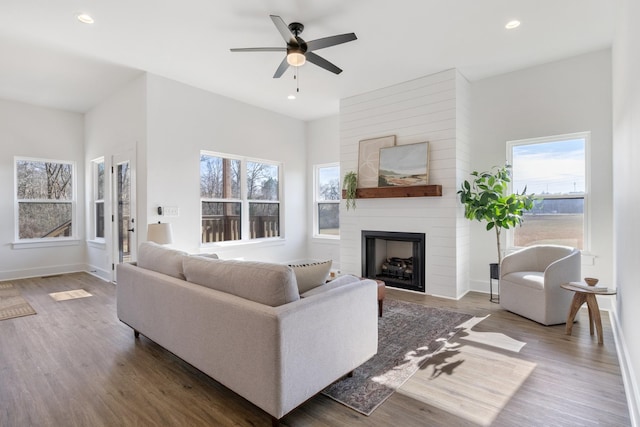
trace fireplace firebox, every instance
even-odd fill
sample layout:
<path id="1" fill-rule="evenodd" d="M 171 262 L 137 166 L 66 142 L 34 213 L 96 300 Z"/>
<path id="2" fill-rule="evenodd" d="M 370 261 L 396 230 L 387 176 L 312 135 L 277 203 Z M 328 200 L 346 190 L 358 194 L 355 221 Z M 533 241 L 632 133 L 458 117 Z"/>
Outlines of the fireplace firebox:
<path id="1" fill-rule="evenodd" d="M 387 286 L 405 289 L 420 292 L 425 292 L 425 233 L 420 233 L 378 231 L 362 230 L 362 276 L 372 279 L 383 280 Z"/>

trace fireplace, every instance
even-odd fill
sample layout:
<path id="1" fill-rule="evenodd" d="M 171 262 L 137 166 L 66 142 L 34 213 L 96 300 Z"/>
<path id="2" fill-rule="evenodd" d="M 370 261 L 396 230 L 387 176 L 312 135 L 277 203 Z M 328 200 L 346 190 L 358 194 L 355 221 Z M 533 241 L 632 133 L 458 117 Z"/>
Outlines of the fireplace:
<path id="1" fill-rule="evenodd" d="M 362 276 L 368 278 L 382 280 L 387 286 L 400 288 L 425 293 L 425 233 L 417 233 L 377 231 L 362 230 Z"/>

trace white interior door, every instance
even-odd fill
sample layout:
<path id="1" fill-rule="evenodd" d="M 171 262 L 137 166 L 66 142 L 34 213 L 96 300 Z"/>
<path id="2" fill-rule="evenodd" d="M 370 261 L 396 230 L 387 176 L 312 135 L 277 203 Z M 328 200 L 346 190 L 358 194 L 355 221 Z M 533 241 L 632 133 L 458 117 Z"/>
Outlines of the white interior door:
<path id="1" fill-rule="evenodd" d="M 136 233 L 139 226 L 136 219 L 135 174 L 135 161 L 133 152 L 129 152 L 122 154 L 113 156 L 112 167 L 113 206 L 112 225 L 113 232 L 112 235 L 114 240 L 113 245 L 114 250 L 113 257 L 114 262 L 113 279 L 116 280 L 116 272 L 115 265 L 125 262 L 132 262 L 136 260 L 136 252 L 137 244 Z"/>

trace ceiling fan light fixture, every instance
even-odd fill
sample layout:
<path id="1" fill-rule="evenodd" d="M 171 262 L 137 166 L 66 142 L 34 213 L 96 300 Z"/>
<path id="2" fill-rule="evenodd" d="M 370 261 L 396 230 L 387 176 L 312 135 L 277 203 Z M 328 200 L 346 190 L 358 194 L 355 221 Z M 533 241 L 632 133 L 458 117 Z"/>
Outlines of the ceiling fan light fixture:
<path id="1" fill-rule="evenodd" d="M 297 67 L 301 66 L 306 62 L 306 58 L 305 56 L 301 51 L 292 49 L 288 51 L 287 56 L 287 63 L 292 66 Z"/>

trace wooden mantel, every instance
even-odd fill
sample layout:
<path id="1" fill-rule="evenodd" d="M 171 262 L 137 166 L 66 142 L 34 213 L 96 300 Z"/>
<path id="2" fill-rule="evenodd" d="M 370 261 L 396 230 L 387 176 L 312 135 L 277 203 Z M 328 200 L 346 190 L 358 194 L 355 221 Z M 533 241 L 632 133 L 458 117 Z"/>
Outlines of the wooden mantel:
<path id="1" fill-rule="evenodd" d="M 442 185 L 418 185 L 416 186 L 390 187 L 360 188 L 356 190 L 356 199 L 373 198 L 387 198 L 410 197 L 442 197 Z M 342 189 L 342 199 L 346 198 L 346 191 Z"/>

